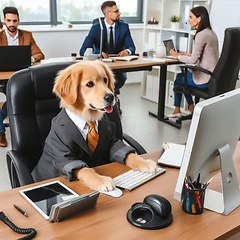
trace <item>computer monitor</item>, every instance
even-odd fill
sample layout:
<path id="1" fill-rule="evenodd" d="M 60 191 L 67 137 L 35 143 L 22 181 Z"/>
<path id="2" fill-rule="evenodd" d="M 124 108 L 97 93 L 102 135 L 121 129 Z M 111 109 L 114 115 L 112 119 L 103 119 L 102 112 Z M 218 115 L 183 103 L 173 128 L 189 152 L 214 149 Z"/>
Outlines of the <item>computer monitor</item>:
<path id="1" fill-rule="evenodd" d="M 199 102 L 195 107 L 190 127 L 184 154 L 174 194 L 174 198 L 181 201 L 183 184 L 186 176 L 190 176 L 194 180 L 200 172 L 202 183 L 209 181 L 217 172 L 220 176 L 222 181 L 222 191 L 220 192 L 211 189 L 211 183 L 208 187 L 205 194 L 204 208 L 206 208 L 219 213 L 228 214 L 240 205 L 240 191 L 233 161 L 233 155 L 238 140 L 240 136 L 240 113 L 239 109 L 240 97 L 240 88 L 221 95 Z"/>

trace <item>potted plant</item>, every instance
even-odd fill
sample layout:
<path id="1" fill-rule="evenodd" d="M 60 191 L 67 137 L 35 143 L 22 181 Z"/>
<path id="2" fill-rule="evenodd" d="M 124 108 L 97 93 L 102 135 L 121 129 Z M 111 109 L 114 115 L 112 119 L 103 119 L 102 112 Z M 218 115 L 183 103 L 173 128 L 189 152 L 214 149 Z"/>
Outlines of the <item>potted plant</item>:
<path id="1" fill-rule="evenodd" d="M 174 29 L 178 29 L 180 20 L 182 18 L 178 17 L 180 16 L 174 15 L 170 17 L 171 24 L 171 28 Z"/>

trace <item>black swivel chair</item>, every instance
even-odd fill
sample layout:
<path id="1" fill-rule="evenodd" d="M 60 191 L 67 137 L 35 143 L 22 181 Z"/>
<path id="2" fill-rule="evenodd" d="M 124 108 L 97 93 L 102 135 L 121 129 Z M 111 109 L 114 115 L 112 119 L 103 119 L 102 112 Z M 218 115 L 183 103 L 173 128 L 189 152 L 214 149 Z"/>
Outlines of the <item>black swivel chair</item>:
<path id="1" fill-rule="evenodd" d="M 240 67 L 240 27 L 234 27 L 228 28 L 225 31 L 224 41 L 220 58 L 213 72 L 208 71 L 208 70 L 191 65 L 187 65 L 180 66 L 183 72 L 187 73 L 188 69 L 196 70 L 201 71 L 210 75 L 211 76 L 208 85 L 208 89 L 202 89 L 190 86 L 188 86 L 187 81 L 187 74 L 185 74 L 185 85 L 176 85 L 173 90 L 176 92 L 185 93 L 191 94 L 191 95 L 195 96 L 195 103 L 199 102 L 200 98 L 207 99 L 235 89 L 237 78 L 238 80 L 238 75 Z M 193 118 L 191 114 L 180 118 L 175 121 L 180 124 L 182 121 Z"/>
<path id="2" fill-rule="evenodd" d="M 12 188 L 28 184 L 33 183 L 31 172 L 36 165 L 42 153 L 45 140 L 50 130 L 52 118 L 57 115 L 60 110 L 59 105 L 59 100 L 52 91 L 55 78 L 58 71 L 68 67 L 71 63 L 59 63 L 43 64 L 35 66 L 16 72 L 9 80 L 7 86 L 7 104 L 10 128 L 12 149 L 7 152 L 7 165 Z M 142 154 L 146 153 L 143 147 L 127 135 L 122 133 L 122 126 L 117 108 L 115 106 L 113 113 L 109 117 L 117 126 L 116 136 L 121 139 L 125 139 L 131 146 L 135 147 L 137 153 Z"/>

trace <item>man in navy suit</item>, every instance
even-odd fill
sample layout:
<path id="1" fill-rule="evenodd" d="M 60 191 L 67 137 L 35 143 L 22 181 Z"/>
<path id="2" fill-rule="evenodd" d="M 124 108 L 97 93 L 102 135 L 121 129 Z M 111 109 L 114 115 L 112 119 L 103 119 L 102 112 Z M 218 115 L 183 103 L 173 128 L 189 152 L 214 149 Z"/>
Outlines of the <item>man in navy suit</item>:
<path id="1" fill-rule="evenodd" d="M 131 54 L 135 54 L 135 45 L 131 36 L 128 24 L 121 21 L 119 21 L 121 14 L 117 6 L 115 1 L 106 1 L 101 5 L 101 9 L 104 15 L 104 19 L 102 21 L 102 25 L 104 30 L 103 32 L 102 57 L 104 58 L 108 58 L 110 54 L 116 54 L 119 56 L 126 56 Z M 100 40 L 101 32 L 100 23 L 98 22 L 92 26 L 89 32 L 84 41 L 80 50 L 80 55 L 83 56 L 87 48 L 93 48 L 93 54 L 100 54 Z M 114 73 L 116 81 L 115 86 L 115 92 L 117 92 L 124 84 L 126 80 L 126 73 Z M 110 40 L 110 27 L 113 27 L 113 38 L 114 46 L 112 50 L 108 49 L 108 44 Z"/>

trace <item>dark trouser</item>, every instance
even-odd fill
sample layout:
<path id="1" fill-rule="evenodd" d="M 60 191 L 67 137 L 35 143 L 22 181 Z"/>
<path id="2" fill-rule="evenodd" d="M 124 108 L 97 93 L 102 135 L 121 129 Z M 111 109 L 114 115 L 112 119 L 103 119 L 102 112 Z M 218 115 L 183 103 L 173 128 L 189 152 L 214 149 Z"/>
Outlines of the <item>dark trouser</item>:
<path id="1" fill-rule="evenodd" d="M 200 88 L 208 88 L 208 84 L 197 84 L 193 81 L 192 72 L 188 72 L 187 74 L 188 80 L 188 85 Z M 182 98 L 182 93 L 174 92 L 174 106 L 176 107 L 180 107 Z M 184 73 L 178 73 L 176 79 L 174 82 L 174 86 L 177 85 L 184 85 Z M 191 95 L 189 94 L 184 94 L 185 97 L 188 104 L 188 105 L 192 105 L 193 104 L 193 100 Z"/>

